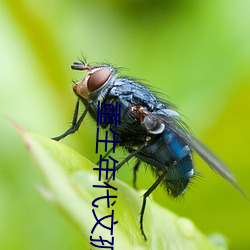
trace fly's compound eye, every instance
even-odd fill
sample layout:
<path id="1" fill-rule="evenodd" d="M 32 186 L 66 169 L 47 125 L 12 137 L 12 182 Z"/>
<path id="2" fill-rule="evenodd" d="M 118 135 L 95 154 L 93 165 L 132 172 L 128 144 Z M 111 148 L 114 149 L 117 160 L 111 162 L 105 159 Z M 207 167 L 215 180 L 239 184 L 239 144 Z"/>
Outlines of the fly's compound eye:
<path id="1" fill-rule="evenodd" d="M 103 68 L 104 69 L 100 69 L 90 74 L 87 84 L 88 89 L 91 93 L 92 92 L 96 90 L 102 86 L 108 79 L 109 78 L 111 73 L 110 70 Z"/>

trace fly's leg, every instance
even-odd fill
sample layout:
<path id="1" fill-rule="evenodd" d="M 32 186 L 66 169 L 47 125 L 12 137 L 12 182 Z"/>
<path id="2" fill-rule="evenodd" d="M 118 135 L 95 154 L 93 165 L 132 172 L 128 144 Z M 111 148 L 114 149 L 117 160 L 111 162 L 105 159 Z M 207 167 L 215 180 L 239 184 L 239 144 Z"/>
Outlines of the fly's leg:
<path id="1" fill-rule="evenodd" d="M 101 158 L 106 159 L 109 154 L 110 154 L 113 149 L 114 148 L 110 148 L 106 154 L 105 152 L 105 155 Z M 100 161 L 100 160 L 95 164 L 98 165 L 99 165 Z"/>
<path id="2" fill-rule="evenodd" d="M 52 138 L 54 140 L 58 141 L 62 139 L 70 134 L 71 134 L 77 131 L 79 128 L 88 111 L 88 107 L 90 106 L 87 106 L 85 110 L 80 117 L 78 121 L 77 118 L 78 120 L 79 104 L 80 103 L 79 98 L 76 103 L 71 127 L 64 133 L 62 135 Z"/>
<path id="3" fill-rule="evenodd" d="M 140 159 L 139 161 L 138 159 L 134 167 L 133 172 L 133 186 L 136 190 L 137 189 L 136 186 L 137 172 L 141 163 Z"/>
<path id="4" fill-rule="evenodd" d="M 124 158 L 123 161 L 120 162 L 115 168 L 115 172 L 119 170 L 123 165 L 133 157 L 144 148 L 147 144 L 146 141 L 144 144 L 140 146 L 137 150 L 132 151 L 129 155 Z M 109 183 L 112 178 L 112 176 L 114 181 L 114 177 L 113 172 L 109 177 L 107 181 Z"/>
<path id="5" fill-rule="evenodd" d="M 165 176 L 167 172 L 163 172 L 163 174 L 158 177 L 158 178 L 148 190 L 144 193 L 143 198 L 142 206 L 140 214 L 140 229 L 145 241 L 147 240 L 147 238 L 143 228 L 143 219 L 146 206 L 146 201 L 147 197 L 151 194 L 162 181 Z"/>

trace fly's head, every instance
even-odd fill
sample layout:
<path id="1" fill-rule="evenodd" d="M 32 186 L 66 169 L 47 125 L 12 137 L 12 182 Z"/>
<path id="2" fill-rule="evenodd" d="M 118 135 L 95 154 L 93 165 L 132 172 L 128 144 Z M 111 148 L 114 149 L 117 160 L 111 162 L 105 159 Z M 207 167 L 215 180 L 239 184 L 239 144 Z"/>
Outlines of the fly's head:
<path id="1" fill-rule="evenodd" d="M 91 96 L 100 99 L 99 97 L 103 96 L 105 92 L 104 90 L 106 86 L 113 82 L 113 81 L 116 76 L 115 69 L 109 65 L 91 66 L 85 63 L 81 62 L 74 62 L 71 67 L 72 69 L 77 70 L 84 70 L 88 71 L 86 75 L 83 79 L 76 83 L 73 89 L 76 95 L 80 97 L 82 99 L 89 100 Z"/>

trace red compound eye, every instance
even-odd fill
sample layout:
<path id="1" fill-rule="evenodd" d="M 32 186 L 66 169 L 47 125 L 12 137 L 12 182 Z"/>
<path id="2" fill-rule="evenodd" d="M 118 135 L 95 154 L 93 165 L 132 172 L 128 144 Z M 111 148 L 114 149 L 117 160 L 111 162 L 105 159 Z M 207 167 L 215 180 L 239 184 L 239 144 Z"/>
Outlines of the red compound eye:
<path id="1" fill-rule="evenodd" d="M 87 85 L 89 91 L 92 92 L 98 89 L 99 88 L 107 81 L 110 76 L 111 72 L 107 69 L 103 68 L 103 69 L 98 70 L 93 73 L 90 75 L 88 80 Z"/>

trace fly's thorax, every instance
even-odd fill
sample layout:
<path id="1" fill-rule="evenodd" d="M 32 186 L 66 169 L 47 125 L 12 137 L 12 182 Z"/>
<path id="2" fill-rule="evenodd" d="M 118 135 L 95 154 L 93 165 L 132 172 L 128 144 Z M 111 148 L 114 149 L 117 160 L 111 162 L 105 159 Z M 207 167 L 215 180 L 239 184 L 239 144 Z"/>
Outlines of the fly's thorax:
<path id="1" fill-rule="evenodd" d="M 73 89 L 76 95 L 82 99 L 89 100 L 98 100 L 102 101 L 106 94 L 108 90 L 108 88 L 115 80 L 117 76 L 114 68 L 108 65 L 90 67 L 86 65 L 83 65 L 81 69 L 82 70 L 88 70 L 87 74 L 86 75 L 83 79 L 76 83 Z M 79 66 L 78 68 L 75 69 L 79 69 Z"/>

